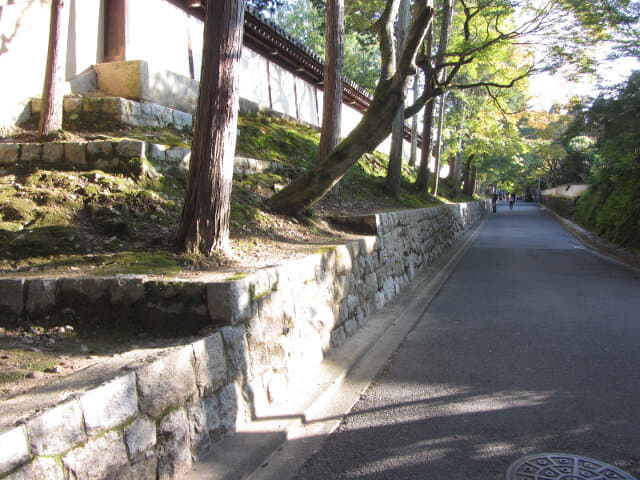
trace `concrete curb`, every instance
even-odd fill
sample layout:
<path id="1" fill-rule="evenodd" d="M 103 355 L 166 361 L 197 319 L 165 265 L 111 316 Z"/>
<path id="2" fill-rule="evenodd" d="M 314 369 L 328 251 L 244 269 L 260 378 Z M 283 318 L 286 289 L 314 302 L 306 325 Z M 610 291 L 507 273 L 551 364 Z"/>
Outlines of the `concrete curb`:
<path id="1" fill-rule="evenodd" d="M 420 321 L 429 305 L 451 274 L 459 261 L 475 239 L 486 220 L 485 219 L 452 245 L 434 264 L 420 273 L 410 285 L 382 310 L 373 316 L 360 331 L 324 359 L 314 390 L 306 395 L 306 401 L 300 399 L 298 408 L 281 415 L 257 420 L 220 444 L 208 455 L 195 464 L 193 470 L 185 476 L 185 480 L 247 479 L 251 480 L 282 479 L 290 478 L 314 452 L 318 450 L 382 370 L 388 359 Z"/>
<path id="2" fill-rule="evenodd" d="M 544 205 L 539 204 L 539 207 L 554 218 L 568 231 L 582 243 L 594 252 L 606 257 L 611 260 L 621 263 L 639 272 L 640 272 L 640 254 L 623 248 L 618 247 L 602 240 L 592 233 L 568 219 L 561 216 Z"/>

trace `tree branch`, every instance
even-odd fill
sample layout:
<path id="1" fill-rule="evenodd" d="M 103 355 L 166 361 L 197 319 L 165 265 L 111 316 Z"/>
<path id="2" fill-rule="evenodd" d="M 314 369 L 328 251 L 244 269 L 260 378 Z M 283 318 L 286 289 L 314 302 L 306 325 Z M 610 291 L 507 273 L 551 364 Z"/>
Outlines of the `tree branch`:
<path id="1" fill-rule="evenodd" d="M 388 0 L 384 10 L 380 18 L 373 24 L 373 29 L 378 35 L 380 47 L 381 61 L 381 79 L 385 80 L 389 78 L 395 73 L 396 67 L 395 41 L 393 31 L 394 23 L 399 7 L 399 0 Z"/>

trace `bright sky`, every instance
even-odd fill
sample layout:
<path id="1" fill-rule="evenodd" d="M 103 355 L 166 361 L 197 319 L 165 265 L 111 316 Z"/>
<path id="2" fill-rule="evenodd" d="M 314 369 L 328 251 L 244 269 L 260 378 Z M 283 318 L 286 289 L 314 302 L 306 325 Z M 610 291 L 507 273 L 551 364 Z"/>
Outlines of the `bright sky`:
<path id="1" fill-rule="evenodd" d="M 603 77 L 601 81 L 593 77 L 585 77 L 580 83 L 570 83 L 560 74 L 540 74 L 531 78 L 530 87 L 530 95 L 533 97 L 528 104 L 534 108 L 548 111 L 554 103 L 565 103 L 575 95 L 581 96 L 586 95 L 597 96 L 599 85 L 607 86 L 622 82 L 627 79 L 633 70 L 640 70 L 640 64 L 639 60 L 626 58 L 614 61 L 602 61 L 598 70 L 598 74 Z"/>

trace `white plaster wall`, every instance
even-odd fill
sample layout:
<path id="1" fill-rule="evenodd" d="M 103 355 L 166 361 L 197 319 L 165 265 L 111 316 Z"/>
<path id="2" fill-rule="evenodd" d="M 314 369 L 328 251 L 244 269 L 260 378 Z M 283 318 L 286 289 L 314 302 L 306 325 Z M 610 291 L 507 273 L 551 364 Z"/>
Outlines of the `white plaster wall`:
<path id="1" fill-rule="evenodd" d="M 296 77 L 295 80 L 297 96 L 299 119 L 317 126 L 321 126 L 320 118 L 318 114 L 316 94 L 316 89 L 314 86 L 300 78 Z"/>
<path id="2" fill-rule="evenodd" d="M 185 12 L 166 1 L 130 0 L 127 3 L 127 31 L 126 60 L 144 60 L 155 67 L 171 71 L 190 78 L 188 55 L 188 17 Z M 153 7 L 150 12 L 151 2 Z"/>
<path id="3" fill-rule="evenodd" d="M 26 0 L 9 5 L 0 1 L 0 93 L 0 130 L 13 127 L 23 112 L 30 97 L 41 95 L 43 86 L 47 52 L 50 8 L 48 1 L 34 0 Z M 103 58 L 102 31 L 100 17 L 101 0 L 70 0 L 69 5 L 69 21 L 65 26 L 67 33 L 67 57 L 65 63 L 65 75 L 68 80 Z"/>
<path id="4" fill-rule="evenodd" d="M 204 23 L 195 17 L 188 17 L 188 24 L 191 41 L 192 51 L 194 66 L 194 78 L 199 81 L 201 76 L 203 43 L 204 27 Z"/>
<path id="5" fill-rule="evenodd" d="M 241 56 L 240 67 L 240 97 L 246 99 L 266 107 L 270 107 L 267 59 L 247 47 L 243 47 Z"/>
<path id="6" fill-rule="evenodd" d="M 69 4 L 70 8 L 70 17 L 67 60 L 67 80 L 70 80 L 104 58 L 104 25 L 102 20 L 103 16 L 104 2 L 99 0 L 71 0 Z"/>
<path id="7" fill-rule="evenodd" d="M 347 136 L 360 121 L 362 117 L 361 113 L 353 108 L 343 103 L 342 109 L 341 122 L 341 135 L 343 138 Z"/>
<path id="8" fill-rule="evenodd" d="M 284 113 L 293 117 L 297 117 L 294 89 L 294 75 L 281 67 L 271 62 L 269 68 L 269 86 L 271 93 L 271 108 L 277 111 Z"/>

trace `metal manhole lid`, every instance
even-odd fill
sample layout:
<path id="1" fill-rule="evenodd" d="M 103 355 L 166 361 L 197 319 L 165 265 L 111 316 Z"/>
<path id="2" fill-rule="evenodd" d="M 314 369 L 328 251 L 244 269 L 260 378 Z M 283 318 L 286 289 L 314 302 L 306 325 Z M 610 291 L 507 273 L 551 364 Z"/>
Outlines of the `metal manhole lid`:
<path id="1" fill-rule="evenodd" d="M 633 476 L 613 466 L 601 461 L 577 455 L 560 453 L 541 453 L 524 457 L 511 464 L 507 471 L 506 480 L 636 480 Z"/>

